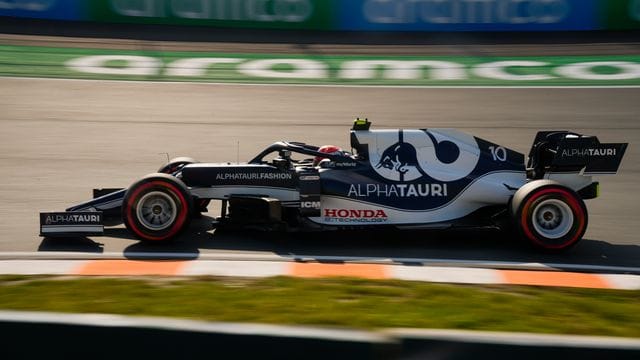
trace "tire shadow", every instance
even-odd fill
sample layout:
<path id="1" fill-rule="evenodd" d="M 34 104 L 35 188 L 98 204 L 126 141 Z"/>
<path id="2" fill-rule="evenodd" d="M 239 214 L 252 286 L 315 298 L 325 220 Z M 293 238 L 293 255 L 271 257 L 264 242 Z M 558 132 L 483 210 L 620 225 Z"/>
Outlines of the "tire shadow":
<path id="1" fill-rule="evenodd" d="M 335 231 L 323 233 L 267 233 L 261 232 L 216 230 L 209 238 L 201 237 L 200 251 L 215 250 L 269 252 L 286 258 L 325 261 L 329 258 L 389 259 L 399 263 L 412 263 L 411 259 L 431 259 L 436 260 L 532 263 L 609 266 L 640 267 L 640 246 L 612 244 L 602 240 L 592 239 L 584 239 L 574 247 L 562 253 L 551 253 L 539 251 L 511 234 L 498 231 L 465 231 L 459 230 L 437 231 L 380 230 L 374 231 Z"/>
<path id="2" fill-rule="evenodd" d="M 343 230 L 309 233 L 291 233 L 217 229 L 211 230 L 212 217 L 204 216 L 194 220 L 185 232 L 172 241 L 164 243 L 140 242 L 124 228 L 105 229 L 105 236 L 131 240 L 132 244 L 123 249 L 124 256 L 129 259 L 197 259 L 204 253 L 213 251 L 264 252 L 295 260 L 310 260 L 322 262 L 336 262 L 330 258 L 342 259 L 355 258 L 362 260 L 387 259 L 400 263 L 422 265 L 416 259 L 428 259 L 444 261 L 480 261 L 526 263 L 563 264 L 633 267 L 640 267 L 640 246 L 632 244 L 613 244 L 597 239 L 584 239 L 573 248 L 563 253 L 547 253 L 538 251 L 509 233 L 496 231 L 442 230 L 425 231 L 384 229 L 364 230 Z M 86 238 L 44 238 L 38 247 L 38 251 L 103 253 L 104 243 Z"/>

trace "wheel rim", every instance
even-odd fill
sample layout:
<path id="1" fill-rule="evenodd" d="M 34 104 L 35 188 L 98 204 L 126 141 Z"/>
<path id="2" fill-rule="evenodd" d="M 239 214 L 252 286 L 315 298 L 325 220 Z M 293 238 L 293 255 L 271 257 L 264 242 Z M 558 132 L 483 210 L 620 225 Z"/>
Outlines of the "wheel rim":
<path id="1" fill-rule="evenodd" d="M 541 202 L 536 206 L 533 212 L 532 222 L 535 230 L 541 235 L 547 238 L 553 239 L 557 239 L 566 235 L 571 229 L 573 227 L 574 219 L 573 213 L 569 205 L 562 201 L 557 199 L 549 199 Z"/>
<path id="2" fill-rule="evenodd" d="M 141 224 L 148 229 L 156 231 L 163 230 L 171 226 L 176 218 L 177 214 L 177 207 L 174 199 L 169 195 L 163 192 L 157 191 L 146 193 L 138 202 L 136 208 L 137 216 Z"/>

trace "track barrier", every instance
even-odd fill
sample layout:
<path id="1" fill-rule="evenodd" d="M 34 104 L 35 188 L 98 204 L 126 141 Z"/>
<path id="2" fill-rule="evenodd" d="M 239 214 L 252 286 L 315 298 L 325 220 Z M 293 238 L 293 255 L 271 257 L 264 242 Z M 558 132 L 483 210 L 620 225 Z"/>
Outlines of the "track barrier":
<path id="1" fill-rule="evenodd" d="M 7 358 L 70 357 L 111 358 L 134 357 L 162 359 L 217 357 L 226 358 L 325 359 L 330 358 L 371 359 L 474 359 L 481 358 L 504 359 L 576 358 L 587 359 L 637 359 L 640 355 L 640 340 L 625 338 L 485 332 L 446 330 L 398 329 L 373 332 L 354 330 L 275 325 L 208 322 L 174 319 L 95 314 L 71 314 L 7 311 L 0 311 L 0 330 L 3 335 L 3 355 Z"/>

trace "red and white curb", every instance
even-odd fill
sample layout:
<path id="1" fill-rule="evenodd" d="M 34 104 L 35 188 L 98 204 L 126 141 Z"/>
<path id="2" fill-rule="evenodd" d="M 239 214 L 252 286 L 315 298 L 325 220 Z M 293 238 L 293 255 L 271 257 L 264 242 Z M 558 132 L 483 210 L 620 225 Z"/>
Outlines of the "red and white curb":
<path id="1" fill-rule="evenodd" d="M 331 277 L 352 277 L 374 279 L 392 279 L 441 283 L 526 285 L 609 289 L 640 290 L 640 275 L 630 274 L 611 274 L 564 271 L 537 270 L 508 268 L 504 269 L 453 266 L 411 265 L 375 263 L 331 263 L 299 261 L 284 259 L 278 261 L 266 260 L 174 260 L 136 260 L 103 258 L 90 260 L 14 259 L 0 260 L 0 274 L 25 275 L 115 276 L 213 276 L 258 277 L 288 276 L 308 278 Z"/>

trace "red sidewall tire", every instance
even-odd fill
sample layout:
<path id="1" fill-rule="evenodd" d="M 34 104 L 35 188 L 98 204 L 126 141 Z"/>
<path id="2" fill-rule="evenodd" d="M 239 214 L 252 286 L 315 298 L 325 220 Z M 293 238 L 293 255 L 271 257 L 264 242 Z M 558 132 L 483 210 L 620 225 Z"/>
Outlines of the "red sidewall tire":
<path id="1" fill-rule="evenodd" d="M 586 231 L 588 220 L 588 215 L 586 207 L 582 199 L 572 190 L 561 185 L 547 184 L 542 186 L 533 188 L 518 201 L 518 204 L 513 204 L 516 208 L 515 214 L 513 214 L 514 220 L 522 235 L 528 241 L 537 248 L 548 251 L 561 251 L 566 250 L 574 246 L 582 237 Z M 547 200 L 558 200 L 567 205 L 570 210 L 573 217 L 573 222 L 570 228 L 566 234 L 558 238 L 550 238 L 537 231 L 533 223 L 535 220 L 533 217 L 537 206 Z"/>
<path id="2" fill-rule="evenodd" d="M 179 157 L 171 159 L 166 165 L 164 165 L 158 169 L 158 173 L 172 174 L 180 168 L 190 164 L 198 163 L 198 161 L 192 158 L 188 157 Z M 210 202 L 210 199 L 199 199 L 196 197 L 193 198 L 194 205 L 192 213 L 192 217 L 196 218 L 200 217 L 203 209 L 206 209 Z"/>
<path id="3" fill-rule="evenodd" d="M 177 235 L 187 227 L 189 223 L 191 210 L 193 206 L 191 198 L 186 187 L 180 180 L 165 174 L 152 174 L 140 180 L 131 186 L 125 195 L 122 212 L 123 220 L 126 227 L 137 237 L 143 240 L 150 241 L 166 241 L 171 239 Z M 143 222 L 139 219 L 137 210 L 141 199 L 147 194 L 153 192 L 159 192 L 170 197 L 175 205 L 175 217 L 171 222 L 169 226 L 160 230 L 155 230 L 145 226 Z"/>

